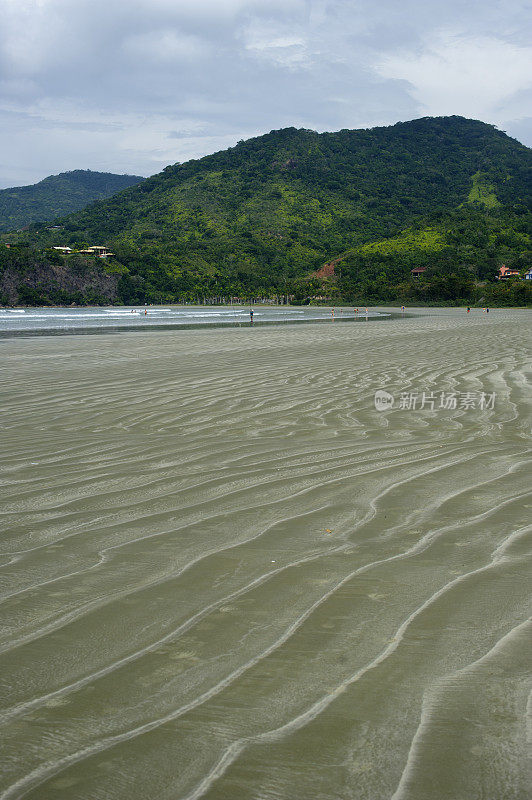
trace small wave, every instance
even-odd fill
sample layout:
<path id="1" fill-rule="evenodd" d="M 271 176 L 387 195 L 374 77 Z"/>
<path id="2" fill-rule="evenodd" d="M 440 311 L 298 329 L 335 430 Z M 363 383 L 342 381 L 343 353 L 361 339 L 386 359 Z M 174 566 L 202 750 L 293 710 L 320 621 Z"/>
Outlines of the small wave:
<path id="1" fill-rule="evenodd" d="M 192 319 L 200 317 L 204 317 L 208 318 L 212 317 L 231 316 L 236 316 L 244 314 L 248 315 L 250 312 L 221 312 L 196 312 L 192 313 L 188 312 L 178 312 L 182 318 L 188 318 Z"/>

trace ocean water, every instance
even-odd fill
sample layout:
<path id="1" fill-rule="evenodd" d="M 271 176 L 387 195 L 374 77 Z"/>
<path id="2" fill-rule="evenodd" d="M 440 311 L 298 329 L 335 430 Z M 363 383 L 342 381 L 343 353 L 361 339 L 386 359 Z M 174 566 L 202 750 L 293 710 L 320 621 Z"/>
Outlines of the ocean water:
<path id="1" fill-rule="evenodd" d="M 372 320 L 371 324 L 324 324 L 128 331 L 97 335 L 15 337 L 2 339 L 0 602 L 0 797 L 4 800 L 409 800 L 524 800 L 530 796 L 526 728 L 530 713 L 531 609 L 530 369 L 531 312 L 508 309 L 489 312 L 444 309 Z M 377 410 L 374 395 L 379 390 L 393 399 Z"/>
<path id="2" fill-rule="evenodd" d="M 155 327 L 179 328 L 183 327 L 212 325 L 221 326 L 250 324 L 250 307 L 234 306 L 174 306 L 162 307 L 156 306 L 138 307 L 35 308 L 17 309 L 0 309 L 0 336 L 49 332 L 61 333 L 109 330 L 144 329 Z M 338 321 L 379 317 L 379 312 L 373 309 L 359 308 L 356 312 L 354 307 L 333 309 L 318 307 L 266 306 L 253 306 L 253 325 L 317 321 Z"/>

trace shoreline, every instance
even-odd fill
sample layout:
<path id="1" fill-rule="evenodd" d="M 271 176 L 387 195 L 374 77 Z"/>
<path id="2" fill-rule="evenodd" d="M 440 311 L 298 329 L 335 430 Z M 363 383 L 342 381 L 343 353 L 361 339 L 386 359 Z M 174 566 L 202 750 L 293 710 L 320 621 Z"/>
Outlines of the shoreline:
<path id="1" fill-rule="evenodd" d="M 247 315 L 240 319 L 222 320 L 218 319 L 186 322 L 178 319 L 170 322 L 165 320 L 151 321 L 142 315 L 137 324 L 132 324 L 128 321 L 115 319 L 104 325 L 93 324 L 89 321 L 83 326 L 72 325 L 25 328 L 0 329 L 0 339 L 37 338 L 51 336 L 84 336 L 108 334 L 180 331 L 189 330 L 193 331 L 241 328 L 265 328 L 307 325 L 317 324 L 321 326 L 339 323 L 355 323 L 412 319 L 416 317 L 445 316 L 450 315 L 459 318 L 465 315 L 470 319 L 486 313 L 483 308 L 472 308 L 469 315 L 462 306 L 419 306 L 408 308 L 403 312 L 395 306 L 384 305 L 368 307 L 368 317 L 363 310 L 355 315 L 352 306 L 336 306 L 318 307 L 324 313 L 323 317 L 262 319 L 254 318 L 252 323 Z M 233 310 L 237 312 L 247 312 L 247 307 L 237 306 L 173 306 L 169 304 L 165 306 L 148 306 L 153 312 L 183 309 L 190 312 L 197 310 L 199 314 L 210 311 L 214 314 Z M 265 305 L 254 307 L 268 310 L 293 312 L 312 311 L 308 306 L 274 306 Z M 513 312 L 523 313 L 532 310 L 527 307 L 490 307 L 490 313 Z M 126 311 L 124 307 L 101 306 L 79 307 L 85 311 L 111 310 Z M 34 311 L 75 310 L 68 307 L 32 307 Z M 20 319 L 31 319 L 31 313 L 27 317 L 20 314 Z M 130 307 L 138 311 L 142 310 L 138 307 Z M 334 308 L 335 315 L 331 316 Z"/>
<path id="2" fill-rule="evenodd" d="M 99 326 L 49 328 L 5 330 L 0 330 L 0 339 L 23 338 L 33 338 L 43 336 L 92 335 L 127 333 L 140 333 L 145 331 L 200 330 L 246 328 L 258 328 L 297 325 L 308 325 L 315 324 L 322 325 L 340 323 L 354 323 L 389 320 L 398 317 L 407 317 L 408 313 L 382 311 L 377 313 L 374 309 L 367 317 L 364 313 L 357 316 L 316 319 L 290 319 L 242 321 L 232 321 L 194 322 L 188 323 L 178 322 L 165 324 L 144 322 L 138 325 L 115 325 Z"/>

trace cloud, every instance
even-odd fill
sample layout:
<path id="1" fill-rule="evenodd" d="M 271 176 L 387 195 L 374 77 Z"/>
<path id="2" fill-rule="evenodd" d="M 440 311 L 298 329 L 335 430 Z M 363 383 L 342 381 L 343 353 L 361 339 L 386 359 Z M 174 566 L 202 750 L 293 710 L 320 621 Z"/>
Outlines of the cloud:
<path id="1" fill-rule="evenodd" d="M 14 0 L 2 0 L 0 7 L 2 26 L 0 37 L 0 62 L 3 74 L 12 74 L 18 77 L 30 76 L 37 73 L 60 54 L 56 46 L 63 38 L 64 42 L 63 52 L 68 52 L 70 44 L 67 34 L 68 25 L 56 6 L 44 0 L 14 2 Z"/>
<path id="2" fill-rule="evenodd" d="M 179 31 L 162 29 L 129 36 L 122 44 L 122 50 L 129 56 L 155 62 L 169 63 L 183 61 L 191 61 L 206 57 L 210 50 L 209 44 L 198 36 L 180 33 Z"/>
<path id="3" fill-rule="evenodd" d="M 519 46 L 492 36 L 466 36 L 449 32 L 441 32 L 430 37 L 430 41 L 418 52 L 401 52 L 384 57 L 374 68 L 382 78 L 407 81 L 409 85 L 408 90 L 420 105 L 420 109 L 428 115 L 441 115 L 456 114 L 496 122 L 504 121 L 504 107 L 517 93 L 532 87 L 532 48 Z M 524 106 L 523 115 L 531 111 Z"/>
<path id="4" fill-rule="evenodd" d="M 526 38 L 527 12 L 525 0 L 449 0 L 445 3 L 419 0 L 267 0 L 0 0 L 0 186 L 21 184 L 67 169 L 86 167 L 149 174 L 169 163 L 203 155 L 245 137 L 288 125 L 325 130 L 387 124 L 428 114 L 460 114 L 486 119 L 532 143 L 532 123 L 530 119 L 529 43 Z"/>
<path id="5" fill-rule="evenodd" d="M 255 13 L 265 9 L 269 13 L 289 8 L 301 8 L 306 5 L 305 0 L 196 0 L 192 2 L 188 0 L 150 0 L 150 6 L 157 11 L 183 17 L 203 17 L 207 16 L 219 18 L 232 18 L 243 13 Z M 142 7 L 146 5 L 145 0 L 133 0 L 133 5 Z"/>
<path id="6" fill-rule="evenodd" d="M 273 22 L 255 21 L 244 29 L 241 34 L 245 50 L 254 57 L 277 66 L 292 69 L 310 66 L 310 56 L 305 35 L 293 26 L 277 24 Z"/>

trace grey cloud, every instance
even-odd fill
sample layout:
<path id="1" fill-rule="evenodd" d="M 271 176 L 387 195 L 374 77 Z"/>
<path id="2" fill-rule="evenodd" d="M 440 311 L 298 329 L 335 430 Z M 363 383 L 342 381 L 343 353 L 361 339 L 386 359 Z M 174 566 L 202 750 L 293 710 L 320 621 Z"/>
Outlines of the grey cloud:
<path id="1" fill-rule="evenodd" d="M 385 124 L 430 113 L 461 113 L 494 122 L 532 144 L 528 87 L 521 75 L 526 54 L 526 7 L 521 1 L 440 2 L 417 0 L 277 0 L 76 0 L 0 0 L 3 25 L 0 31 L 0 143 L 4 164 L 0 166 L 0 185 L 28 183 L 53 172 L 82 167 L 149 174 L 174 161 L 182 161 L 235 143 L 238 139 L 288 125 L 327 130 Z M 481 57 L 483 42 L 489 42 L 506 72 L 496 97 L 490 97 Z M 476 59 L 456 67 L 462 41 Z"/>

